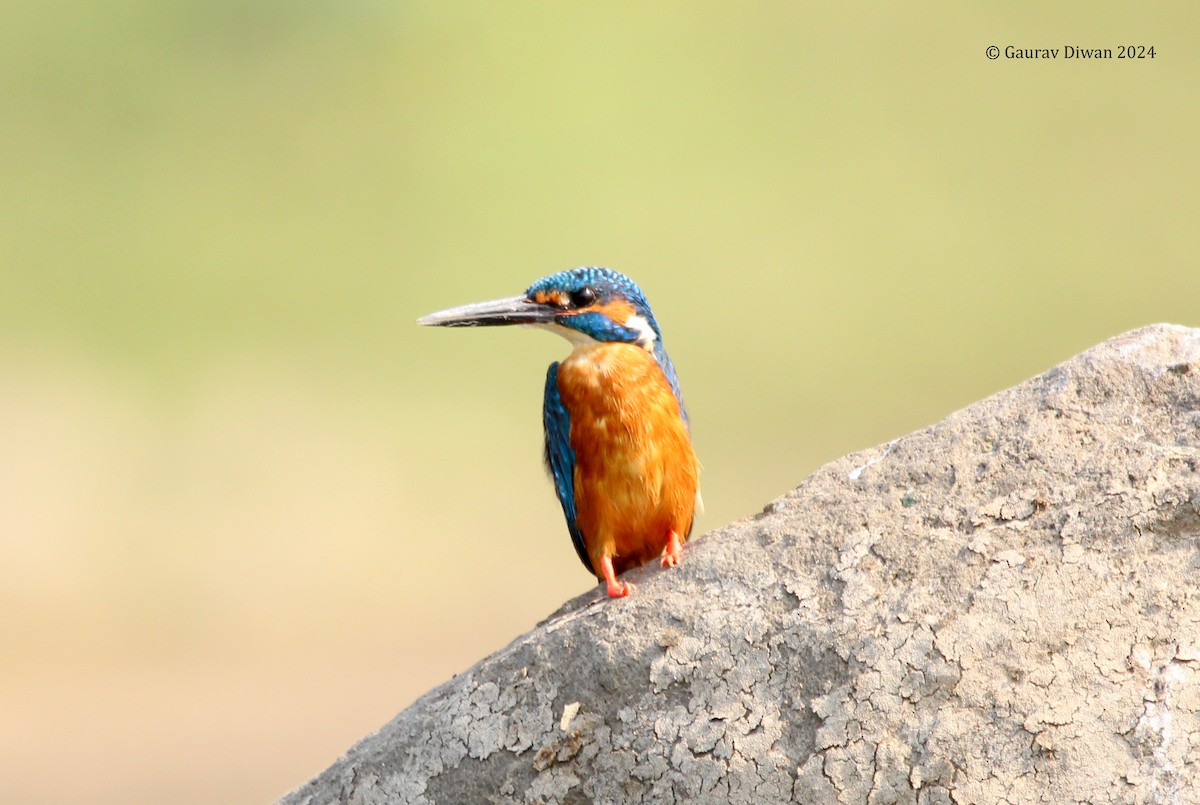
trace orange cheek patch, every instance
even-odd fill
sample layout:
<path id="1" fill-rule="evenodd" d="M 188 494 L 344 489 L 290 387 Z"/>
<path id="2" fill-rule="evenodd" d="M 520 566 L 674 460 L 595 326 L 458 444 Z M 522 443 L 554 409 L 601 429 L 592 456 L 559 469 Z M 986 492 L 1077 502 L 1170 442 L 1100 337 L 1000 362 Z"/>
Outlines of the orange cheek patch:
<path id="1" fill-rule="evenodd" d="M 613 321 L 624 326 L 631 316 L 635 315 L 635 310 L 631 304 L 624 300 L 614 300 L 590 309 L 605 315 Z"/>

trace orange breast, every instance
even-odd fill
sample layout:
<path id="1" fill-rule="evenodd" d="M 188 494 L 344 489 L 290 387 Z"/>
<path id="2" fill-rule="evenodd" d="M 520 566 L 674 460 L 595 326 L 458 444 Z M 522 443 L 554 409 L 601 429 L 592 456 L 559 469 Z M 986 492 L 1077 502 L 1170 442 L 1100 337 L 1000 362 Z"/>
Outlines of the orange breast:
<path id="1" fill-rule="evenodd" d="M 657 362 L 646 350 L 636 345 L 620 343 L 579 347 L 559 366 L 558 389 L 570 416 L 570 442 L 576 458 L 574 481 L 577 522 L 595 569 L 599 570 L 603 556 L 611 556 L 617 574 L 661 555 L 672 529 L 685 539 L 691 530 L 700 471 L 678 403 Z"/>

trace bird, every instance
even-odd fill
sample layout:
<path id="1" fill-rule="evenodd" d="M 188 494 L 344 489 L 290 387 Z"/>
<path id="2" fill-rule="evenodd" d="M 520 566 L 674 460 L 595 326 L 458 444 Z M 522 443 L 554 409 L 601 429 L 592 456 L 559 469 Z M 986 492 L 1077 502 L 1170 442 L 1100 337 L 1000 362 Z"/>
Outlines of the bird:
<path id="1" fill-rule="evenodd" d="M 678 565 L 701 503 L 699 488 L 700 465 L 692 445 L 689 422 L 675 368 L 663 344 L 663 335 L 642 289 L 626 275 L 605 267 L 579 267 L 538 278 L 522 295 L 463 305 L 432 313 L 417 319 L 420 325 L 445 327 L 524 326 L 549 330 L 563 336 L 572 347 L 567 357 L 548 366 L 543 394 L 544 458 L 580 562 L 603 584 L 609 597 L 622 598 L 634 590 L 632 584 L 617 578 L 627 570 L 659 558 L 664 568 Z"/>

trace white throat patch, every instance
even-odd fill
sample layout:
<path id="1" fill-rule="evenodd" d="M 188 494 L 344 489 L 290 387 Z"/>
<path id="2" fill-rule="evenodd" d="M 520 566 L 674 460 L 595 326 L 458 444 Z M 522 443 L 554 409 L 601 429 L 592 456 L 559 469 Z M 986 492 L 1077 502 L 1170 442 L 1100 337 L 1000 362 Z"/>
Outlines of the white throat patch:
<path id="1" fill-rule="evenodd" d="M 524 325 L 530 327 L 538 329 L 543 329 L 561 336 L 570 342 L 574 348 L 599 345 L 600 342 L 583 332 L 572 328 L 566 327 L 552 322 L 550 323 L 543 323 Z"/>
<path id="2" fill-rule="evenodd" d="M 601 343 L 584 332 L 551 322 L 547 323 L 528 324 L 523 326 L 546 330 L 558 334 L 570 342 L 574 348 L 595 346 Z M 633 315 L 625 322 L 624 326 L 637 332 L 638 337 L 635 343 L 651 353 L 657 338 L 653 329 L 645 318 L 639 315 Z"/>

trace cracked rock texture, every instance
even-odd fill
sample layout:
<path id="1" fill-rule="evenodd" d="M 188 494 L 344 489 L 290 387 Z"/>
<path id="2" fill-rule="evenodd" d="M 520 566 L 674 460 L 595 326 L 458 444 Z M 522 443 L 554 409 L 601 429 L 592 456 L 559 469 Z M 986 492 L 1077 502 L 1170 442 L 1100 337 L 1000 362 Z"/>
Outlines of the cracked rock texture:
<path id="1" fill-rule="evenodd" d="M 932 427 L 826 465 L 758 515 L 694 539 L 678 569 L 643 568 L 630 574 L 639 587 L 629 599 L 606 600 L 599 589 L 572 601 L 528 634 L 420 699 L 283 802 L 424 803 L 1200 803 L 1200 330 L 1160 324 L 1114 338 L 1025 383 L 959 411 Z"/>

